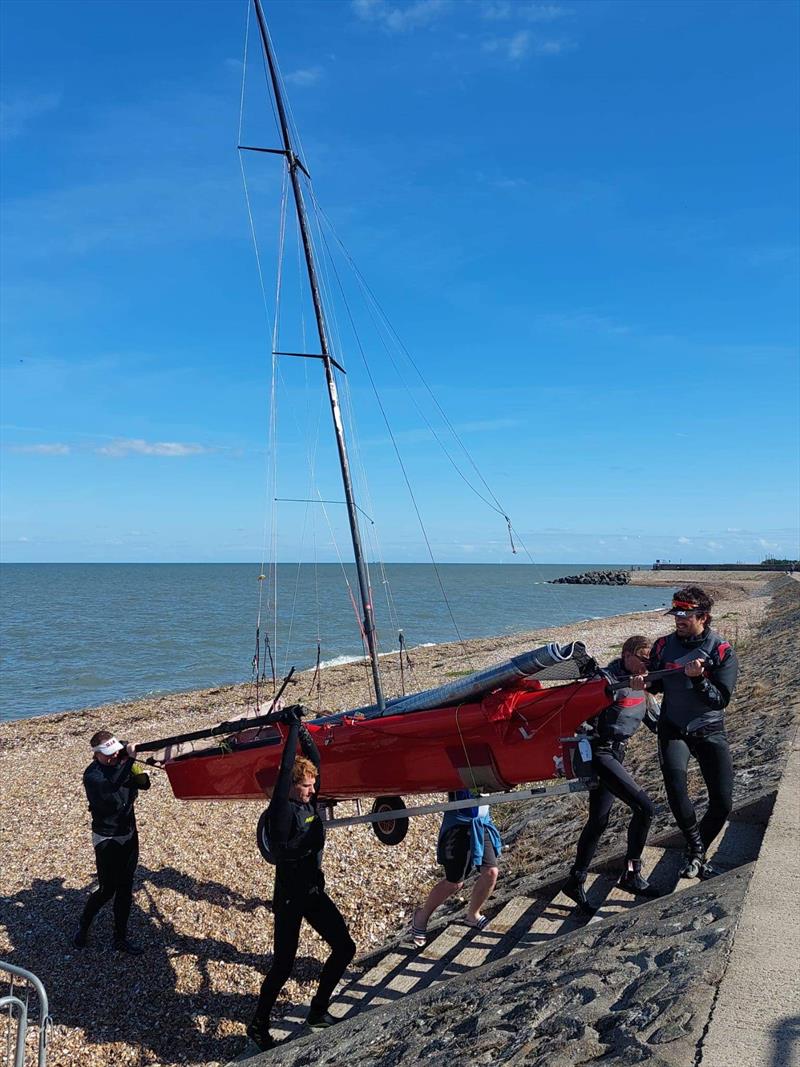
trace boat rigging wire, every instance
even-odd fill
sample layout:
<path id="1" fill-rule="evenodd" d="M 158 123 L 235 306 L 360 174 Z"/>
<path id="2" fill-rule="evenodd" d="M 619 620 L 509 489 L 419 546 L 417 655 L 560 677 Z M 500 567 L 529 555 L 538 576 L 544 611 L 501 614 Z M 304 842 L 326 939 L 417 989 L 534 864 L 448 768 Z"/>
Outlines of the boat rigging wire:
<path id="1" fill-rule="evenodd" d="M 383 322 L 385 329 L 393 339 L 399 350 L 404 354 L 435 406 L 456 443 L 462 451 L 491 498 L 491 502 L 469 481 L 453 459 L 436 430 L 414 399 L 413 392 L 405 381 L 384 339 L 381 340 L 395 370 L 422 418 L 456 471 L 476 496 L 510 523 L 509 516 L 482 474 L 413 357 L 393 326 L 389 318 L 326 213 L 320 206 L 314 194 L 313 187 L 309 186 L 309 192 L 319 217 L 323 219 L 342 252 L 362 290 L 372 304 Z"/>
<path id="2" fill-rule="evenodd" d="M 327 301 L 333 312 L 333 327 L 335 332 L 336 350 L 343 360 L 344 348 L 330 279 L 329 262 L 336 275 L 336 268 L 321 227 L 313 190 L 309 181 L 308 188 L 312 204 L 313 219 L 320 243 L 326 254 L 318 257 L 322 265 L 322 273 Z M 354 413 L 354 408 L 349 380 L 345 379 L 342 388 L 343 402 L 348 422 L 348 428 L 359 476 L 359 492 L 366 500 L 371 512 L 375 512 Z M 372 518 L 365 534 L 371 544 L 373 557 L 377 562 L 380 572 L 381 586 L 386 602 L 387 613 L 391 629 L 400 629 L 400 621 L 384 562 L 384 554 L 381 547 L 377 526 Z M 372 596 L 372 586 L 368 561 L 366 565 Z M 342 288 L 337 273 L 337 284 Z"/>
<path id="3" fill-rule="evenodd" d="M 276 283 L 276 303 L 273 324 L 273 367 L 270 418 L 270 446 L 267 457 L 272 460 L 271 525 L 272 533 L 271 572 L 273 579 L 268 585 L 272 596 L 272 632 L 278 639 L 278 585 L 277 436 L 277 360 L 286 222 L 290 179 L 296 183 L 303 180 L 294 170 L 295 165 L 306 178 L 304 185 L 308 193 L 319 240 L 305 227 L 302 238 L 308 243 L 313 256 L 313 245 L 318 244 L 317 256 L 322 268 L 317 275 L 319 288 L 325 295 L 323 320 L 330 333 L 331 346 L 338 353 L 344 351 L 337 314 L 337 302 L 332 299 L 332 272 L 343 300 L 350 327 L 355 337 L 359 352 L 410 496 L 442 596 L 456 634 L 470 663 L 469 652 L 451 606 L 407 471 L 398 441 L 389 423 L 387 413 L 378 391 L 335 260 L 320 222 L 324 222 L 351 269 L 361 290 L 369 316 L 392 365 L 421 417 L 451 465 L 470 490 L 489 507 L 505 519 L 512 553 L 517 554 L 515 539 L 532 564 L 533 559 L 513 526 L 510 518 L 478 468 L 472 456 L 439 402 L 411 354 L 401 340 L 380 303 L 341 239 L 331 221 L 319 205 L 308 172 L 293 153 L 291 144 L 287 141 L 285 150 L 273 150 L 284 156 L 289 166 L 282 168 L 284 179 L 281 201 L 281 227 L 279 265 Z M 443 441 L 441 435 L 422 411 L 395 358 L 387 338 L 396 346 L 397 354 L 403 354 L 435 406 L 444 424 L 486 491 L 490 499 L 470 480 Z M 361 491 L 370 497 L 353 418 L 352 398 L 348 378 L 340 379 L 350 431 L 361 475 Z M 265 312 L 269 323 L 269 309 L 267 304 L 263 273 L 241 149 L 239 157 Z M 242 141 L 244 104 L 246 91 L 247 57 L 251 13 L 248 5 L 239 120 L 239 142 Z M 382 560 L 382 553 L 377 551 L 376 556 L 381 568 L 381 586 L 386 596 L 389 619 L 397 627 L 397 615 L 389 581 Z M 337 553 L 363 642 L 367 637 L 337 545 Z M 299 567 L 298 563 L 286 651 L 288 663 L 299 584 Z M 299 270 L 302 274 L 301 224 L 303 220 L 299 217 L 296 233 Z M 288 101 L 283 101 L 288 110 L 295 140 L 302 152 L 301 139 Z M 306 349 L 305 305 L 302 299 L 299 304 L 301 317 L 302 349 Z M 367 603 L 373 600 L 372 584 L 369 574 L 369 566 L 364 558 L 362 565 L 366 573 Z M 274 56 L 269 56 L 261 49 L 261 56 L 265 74 L 268 81 Z M 275 111 L 280 102 L 267 93 L 275 122 L 280 133 L 280 118 Z M 366 532 L 378 548 L 378 532 L 374 524 Z M 262 588 L 259 584 L 258 631 L 262 620 Z M 272 73 L 286 90 L 283 77 L 276 64 Z M 373 622 L 372 640 L 377 652 L 378 641 Z M 324 513 L 335 544 L 329 516 Z M 320 618 L 318 609 L 317 614 L 318 638 Z M 317 577 L 315 554 L 315 582 Z M 264 547 L 267 540 L 265 527 Z"/>
<path id="4" fill-rule="evenodd" d="M 365 353 L 343 285 L 326 240 L 323 233 L 323 241 L 331 262 L 331 266 L 338 285 L 362 361 L 373 391 L 379 409 L 388 433 L 419 524 L 442 596 L 459 642 L 463 649 L 468 663 L 472 663 L 467 643 L 462 635 L 446 592 L 439 568 L 435 558 L 428 534 L 408 474 L 402 455 Z M 312 202 L 316 202 L 312 193 Z"/>
<path id="5" fill-rule="evenodd" d="M 272 350 L 277 349 L 277 335 L 280 309 L 282 252 L 285 234 L 286 208 L 288 197 L 288 180 L 284 171 L 279 230 L 278 274 L 276 279 L 275 316 L 271 317 L 267 298 L 265 280 L 242 151 L 238 150 L 238 156 L 250 231 L 256 262 L 259 284 L 268 331 L 272 336 Z M 275 496 L 274 487 L 270 493 L 270 476 L 277 477 L 275 447 L 277 414 L 274 391 L 274 370 L 275 356 L 273 355 L 272 389 L 270 399 L 268 439 L 269 443 L 265 460 L 265 476 L 264 526 L 262 540 L 260 575 L 264 575 L 267 552 L 268 526 L 272 528 L 275 538 L 277 521 L 274 506 L 268 499 Z M 249 45 L 250 7 L 248 3 L 247 8 L 237 144 L 241 144 L 243 127 Z M 259 580 L 256 626 L 257 642 L 260 646 L 259 636 L 263 607 L 263 582 Z M 275 604 L 273 627 L 277 634 L 277 571 L 271 566 L 273 581 L 269 583 Z M 258 650 L 254 658 L 256 706 L 259 702 Z M 274 662 L 272 668 L 274 692 L 275 681 Z"/>
<path id="6" fill-rule="evenodd" d="M 324 301 L 329 310 L 330 340 L 332 350 L 338 354 L 343 363 L 345 350 L 329 268 L 333 269 L 340 291 L 342 287 L 322 231 L 310 180 L 306 183 L 311 199 L 311 214 L 318 238 L 310 230 L 309 238 L 314 248 L 317 261 L 320 265 L 319 279 Z M 374 510 L 354 413 L 350 383 L 345 377 L 341 384 L 342 406 L 346 414 L 351 451 L 359 477 L 359 495 L 366 499 L 371 512 Z M 398 629 L 400 624 L 384 563 L 377 527 L 373 519 L 366 515 L 370 523 L 366 531 L 366 538 L 371 545 L 373 558 L 378 562 L 381 578 L 381 587 L 385 597 L 389 623 L 392 629 Z M 364 562 L 368 582 L 370 599 L 373 600 L 373 587 L 369 560 L 365 558 Z M 352 315 L 347 307 L 350 324 L 355 334 Z M 344 368 L 333 359 L 334 364 L 344 374 Z M 375 632 L 376 647 L 380 645 L 379 634 Z M 357 510 L 365 515 L 363 509 L 356 505 Z M 320 247 L 326 254 L 320 254 Z"/>
<path id="7" fill-rule="evenodd" d="M 345 583 L 361 639 L 364 656 L 363 662 L 365 674 L 368 686 L 370 677 L 368 647 L 366 634 L 364 630 L 363 623 L 341 554 L 337 540 L 324 502 L 320 499 L 321 507 L 327 523 L 332 542 Z"/>
<path id="8" fill-rule="evenodd" d="M 269 79 L 280 122 L 280 131 L 292 188 L 297 222 L 301 233 L 308 281 L 322 353 L 325 357 L 324 370 L 343 487 L 347 501 L 347 513 L 366 636 L 369 649 L 374 693 L 377 704 L 381 709 L 385 704 L 379 667 L 375 630 L 374 610 L 368 584 L 357 514 L 353 503 L 354 496 L 345 436 L 342 423 L 334 368 L 327 357 L 329 349 L 325 317 L 307 218 L 307 213 L 300 175 L 307 172 L 298 162 L 293 145 L 277 68 L 269 35 L 264 16 L 261 0 L 253 0 L 259 27 L 263 54 L 269 69 Z"/>
<path id="9" fill-rule="evenodd" d="M 463 705 L 460 704 L 455 707 L 455 721 L 464 754 L 466 765 L 473 783 L 473 791 L 478 792 L 479 791 L 472 766 L 464 739 L 459 720 L 459 714 Z"/>
<path id="10" fill-rule="evenodd" d="M 329 218 L 316 199 L 313 187 L 309 184 L 308 188 L 317 216 L 324 221 L 351 269 L 365 297 L 365 304 L 387 355 L 418 413 L 432 434 L 455 471 L 476 496 L 505 519 L 512 553 L 517 555 L 517 543 L 531 564 L 536 562 L 512 522 L 510 517 L 484 477 L 410 352 L 400 337 L 384 309 Z M 455 461 L 435 428 L 419 406 L 413 392 L 405 381 L 399 368 L 371 310 L 370 305 L 375 309 L 386 331 L 407 359 L 442 418 L 452 437 L 465 456 L 490 497 L 491 502 L 472 484 Z"/>

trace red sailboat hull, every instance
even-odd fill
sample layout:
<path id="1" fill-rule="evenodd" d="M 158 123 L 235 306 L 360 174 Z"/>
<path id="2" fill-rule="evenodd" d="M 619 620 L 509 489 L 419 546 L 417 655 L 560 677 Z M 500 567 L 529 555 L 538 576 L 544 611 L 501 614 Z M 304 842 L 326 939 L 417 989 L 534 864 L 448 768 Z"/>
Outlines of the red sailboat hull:
<path id="1" fill-rule="evenodd" d="M 559 776 L 560 739 L 609 705 L 611 698 L 604 679 L 595 679 L 545 689 L 533 680 L 493 693 L 476 703 L 370 718 L 344 718 L 340 721 L 312 723 L 308 727 L 321 752 L 323 797 L 330 800 L 447 791 L 468 787 L 491 791 Z M 240 732 L 227 751 L 202 752 L 166 761 L 165 766 L 175 796 L 181 799 L 263 799 L 274 787 L 282 750 L 281 727 Z"/>

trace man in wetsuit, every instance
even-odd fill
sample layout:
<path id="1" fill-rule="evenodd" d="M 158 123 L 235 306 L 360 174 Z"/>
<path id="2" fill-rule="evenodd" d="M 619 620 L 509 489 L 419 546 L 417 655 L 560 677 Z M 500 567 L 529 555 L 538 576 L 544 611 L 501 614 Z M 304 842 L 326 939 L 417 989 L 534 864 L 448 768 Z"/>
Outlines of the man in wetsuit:
<path id="1" fill-rule="evenodd" d="M 437 850 L 437 861 L 444 867 L 445 877 L 434 886 L 423 904 L 414 911 L 411 936 L 416 947 L 423 947 L 427 939 L 427 924 L 434 910 L 461 888 L 470 871 L 474 868 L 479 872 L 467 907 L 465 923 L 477 929 L 482 929 L 489 919 L 480 912 L 495 887 L 498 875 L 498 859 L 502 849 L 500 835 L 491 817 L 488 806 L 476 804 L 474 806 L 445 812 L 439 835 Z M 448 794 L 448 802 L 476 798 L 475 791 L 461 790 Z"/>
<path id="2" fill-rule="evenodd" d="M 324 825 L 316 807 L 320 784 L 320 759 L 318 750 L 309 732 L 300 722 L 301 708 L 294 705 L 280 712 L 288 730 L 277 780 L 267 812 L 267 823 L 270 847 L 276 866 L 273 900 L 274 944 L 272 965 L 263 982 L 254 1016 L 247 1028 L 248 1036 L 263 1050 L 276 1044 L 269 1031 L 270 1014 L 279 993 L 290 975 L 297 953 L 301 923 L 305 919 L 333 950 L 322 968 L 317 989 L 311 1003 L 306 1023 L 313 1029 L 325 1028 L 337 1021 L 327 1011 L 332 993 L 355 953 L 355 946 L 341 913 L 326 892 L 321 862 L 325 838 Z M 298 738 L 303 755 L 297 757 Z"/>
<path id="3" fill-rule="evenodd" d="M 615 685 L 614 703 L 589 722 L 593 732 L 589 737 L 592 750 L 592 767 L 599 780 L 598 786 L 589 792 L 589 815 L 579 839 L 575 863 L 563 888 L 564 893 L 576 902 L 580 911 L 590 916 L 597 910 L 588 902 L 584 888 L 587 873 L 601 836 L 608 824 L 610 812 L 616 799 L 622 800 L 632 812 L 627 837 L 626 868 L 618 883 L 619 888 L 646 898 L 660 895 L 641 874 L 641 857 L 654 813 L 653 802 L 623 765 L 627 743 L 643 722 L 655 733 L 659 707 L 654 698 L 644 691 L 641 675 L 646 669 L 650 653 L 650 642 L 645 636 L 633 635 L 623 643 L 621 656 L 610 663 L 604 671 Z"/>
<path id="4" fill-rule="evenodd" d="M 139 846 L 134 807 L 139 791 L 150 787 L 150 779 L 141 766 L 134 761 L 135 745 L 124 745 L 107 730 L 100 730 L 90 740 L 94 758 L 83 774 L 83 782 L 92 818 L 92 834 L 99 887 L 89 896 L 72 942 L 75 948 L 82 949 L 86 946 L 91 922 L 103 905 L 113 898 L 114 950 L 138 956 L 143 950 L 127 939 L 127 926 L 132 903 L 133 881 L 139 854 Z"/>
<path id="5" fill-rule="evenodd" d="M 721 831 L 732 806 L 733 774 L 731 756 L 724 725 L 724 712 L 733 694 L 738 672 L 738 661 L 732 646 L 711 628 L 713 599 L 700 587 L 688 586 L 675 593 L 669 614 L 675 618 L 675 632 L 654 642 L 649 665 L 650 671 L 666 671 L 663 677 L 647 683 L 651 691 L 664 691 L 658 731 L 659 755 L 668 799 L 673 815 L 687 842 L 687 855 L 680 876 L 706 878 L 716 873 L 706 861 L 706 850 Z M 708 793 L 708 809 L 699 823 L 686 785 L 689 757 L 697 759 Z"/>

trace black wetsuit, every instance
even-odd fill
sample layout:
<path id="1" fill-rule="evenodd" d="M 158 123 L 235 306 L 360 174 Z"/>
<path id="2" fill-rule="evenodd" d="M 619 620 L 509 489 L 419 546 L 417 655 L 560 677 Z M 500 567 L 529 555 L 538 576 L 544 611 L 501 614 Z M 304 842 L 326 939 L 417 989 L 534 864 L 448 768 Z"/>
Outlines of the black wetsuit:
<path id="1" fill-rule="evenodd" d="M 324 843 L 324 827 L 317 809 L 320 759 L 316 745 L 306 729 L 294 721 L 289 728 L 277 781 L 268 810 L 268 829 L 271 849 L 276 862 L 273 902 L 274 924 L 274 945 L 272 965 L 262 984 L 254 1019 L 255 1023 L 268 1025 L 270 1013 L 280 990 L 290 976 L 298 948 L 300 927 L 304 918 L 331 947 L 331 952 L 322 969 L 317 990 L 310 1005 L 310 1015 L 319 1015 L 326 1011 L 333 991 L 355 953 L 355 947 L 341 913 L 325 891 L 321 860 Z M 317 767 L 315 790 L 310 803 L 302 804 L 289 798 L 299 735 L 302 753 Z"/>
<path id="2" fill-rule="evenodd" d="M 579 839 L 574 870 L 584 875 L 591 862 L 602 834 L 606 829 L 615 799 L 621 799 L 632 811 L 627 840 L 627 860 L 640 860 L 654 814 L 654 807 L 648 795 L 623 766 L 626 743 L 644 721 L 654 732 L 658 716 L 656 702 L 644 692 L 627 687 L 615 690 L 615 701 L 591 722 L 595 733 L 589 738 L 592 748 L 592 764 L 600 784 L 589 793 L 589 815 Z M 620 659 L 616 659 L 605 669 L 613 679 L 623 680 L 629 676 Z"/>
<path id="3" fill-rule="evenodd" d="M 733 695 L 738 673 L 738 661 L 732 646 L 713 630 L 708 627 L 700 637 L 682 639 L 675 633 L 658 639 L 653 646 L 649 667 L 653 671 L 673 668 L 675 672 L 650 684 L 651 690 L 664 692 L 658 731 L 659 754 L 668 800 L 674 817 L 692 849 L 698 852 L 707 848 L 719 834 L 731 810 L 733 787 L 733 767 L 724 725 L 724 710 Z M 697 759 L 708 792 L 709 806 L 698 827 L 695 809 L 688 792 L 687 777 L 690 755 Z M 705 660 L 703 676 L 689 679 L 679 668 L 697 658 Z"/>
<path id="4" fill-rule="evenodd" d="M 148 774 L 135 772 L 135 761 L 126 757 L 115 764 L 102 764 L 95 759 L 84 771 L 83 781 L 91 814 L 96 866 L 99 886 L 89 897 L 80 920 L 80 929 L 84 937 L 98 911 L 113 897 L 114 931 L 115 941 L 125 941 L 132 900 L 134 874 L 138 863 L 139 845 L 134 806 L 139 791 L 151 787 Z"/>

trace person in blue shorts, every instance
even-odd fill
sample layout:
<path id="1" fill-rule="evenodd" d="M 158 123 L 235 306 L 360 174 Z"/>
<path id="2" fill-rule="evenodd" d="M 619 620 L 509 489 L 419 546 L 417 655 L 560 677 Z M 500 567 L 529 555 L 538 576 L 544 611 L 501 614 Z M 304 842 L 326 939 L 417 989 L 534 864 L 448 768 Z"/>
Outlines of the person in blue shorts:
<path id="1" fill-rule="evenodd" d="M 488 806 L 477 805 L 445 812 L 438 839 L 437 860 L 444 868 L 444 877 L 433 887 L 425 901 L 413 914 L 411 937 L 415 945 L 423 948 L 427 939 L 427 926 L 433 912 L 450 897 L 462 888 L 467 877 L 474 868 L 479 873 L 470 897 L 465 920 L 467 925 L 481 930 L 489 920 L 481 911 L 494 889 L 498 876 L 498 860 L 502 850 L 500 835 L 491 817 Z M 448 802 L 476 798 L 475 791 L 460 790 L 448 794 Z"/>

